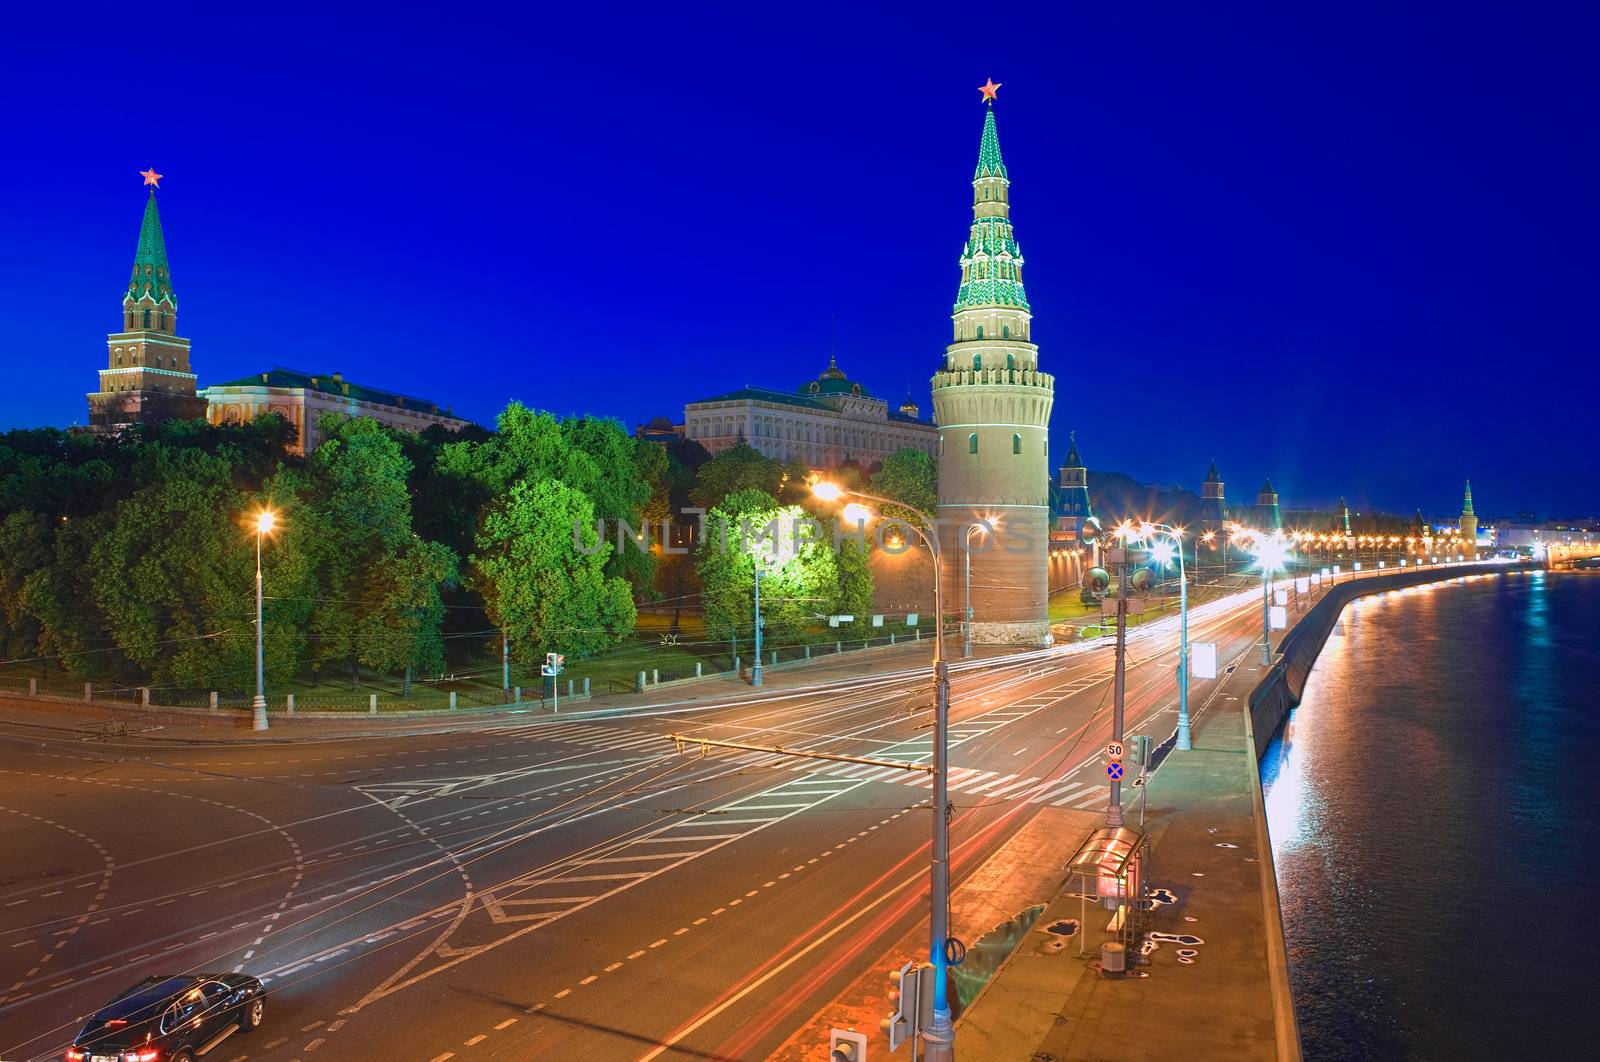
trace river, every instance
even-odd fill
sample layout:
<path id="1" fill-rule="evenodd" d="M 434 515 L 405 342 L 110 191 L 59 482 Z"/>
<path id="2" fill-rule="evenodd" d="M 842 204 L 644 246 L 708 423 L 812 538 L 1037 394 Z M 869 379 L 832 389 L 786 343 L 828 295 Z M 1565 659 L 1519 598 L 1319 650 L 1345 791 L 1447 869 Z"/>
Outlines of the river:
<path id="1" fill-rule="evenodd" d="M 1454 581 L 1361 599 L 1347 608 L 1316 665 L 1301 701 L 1261 764 L 1303 1053 L 1310 1062 L 1350 1059 L 1500 1059 L 1597 1056 L 1590 1010 L 1600 993 L 1600 938 L 1594 930 L 1600 891 L 1600 793 L 1595 766 L 1600 750 L 1600 574 L 1530 572 Z"/>

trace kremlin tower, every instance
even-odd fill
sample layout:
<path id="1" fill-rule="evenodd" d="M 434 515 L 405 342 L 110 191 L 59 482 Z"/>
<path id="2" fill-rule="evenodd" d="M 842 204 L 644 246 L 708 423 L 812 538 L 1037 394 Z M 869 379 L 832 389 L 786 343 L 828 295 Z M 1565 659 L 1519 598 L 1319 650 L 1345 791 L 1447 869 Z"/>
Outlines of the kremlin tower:
<path id="1" fill-rule="evenodd" d="M 1278 494 L 1268 478 L 1258 494 L 1257 501 L 1258 518 L 1263 530 L 1281 530 L 1283 526 Z"/>
<path id="2" fill-rule="evenodd" d="M 189 340 L 175 335 L 177 306 L 171 283 L 155 189 L 161 176 L 152 170 L 141 173 L 151 190 L 146 204 L 131 277 L 122 300 L 123 331 L 108 335 L 108 368 L 99 371 L 99 391 L 87 394 L 89 426 L 95 432 L 113 433 L 135 424 L 177 419 L 199 419 L 205 416 L 208 402 L 196 394 L 196 378 L 190 367 Z"/>
<path id="3" fill-rule="evenodd" d="M 1459 519 L 1459 527 L 1464 546 L 1469 549 L 1476 549 L 1478 524 L 1474 509 L 1470 480 L 1466 481 L 1463 509 Z"/>
<path id="4" fill-rule="evenodd" d="M 1047 602 L 1049 523 L 1047 428 L 1053 402 L 1053 376 L 1039 371 L 1036 345 L 1031 342 L 1031 313 L 1022 282 L 1023 259 L 1009 217 L 1009 177 L 1000 152 L 993 106 L 997 87 L 992 81 L 981 88 L 986 108 L 973 187 L 973 218 L 961 256 L 961 280 L 952 314 L 954 339 L 930 384 L 939 436 L 938 481 L 940 536 L 947 588 L 960 586 L 968 527 L 982 520 L 995 528 L 994 536 L 972 535 L 972 598 L 974 642 L 1043 645 L 1051 643 Z"/>

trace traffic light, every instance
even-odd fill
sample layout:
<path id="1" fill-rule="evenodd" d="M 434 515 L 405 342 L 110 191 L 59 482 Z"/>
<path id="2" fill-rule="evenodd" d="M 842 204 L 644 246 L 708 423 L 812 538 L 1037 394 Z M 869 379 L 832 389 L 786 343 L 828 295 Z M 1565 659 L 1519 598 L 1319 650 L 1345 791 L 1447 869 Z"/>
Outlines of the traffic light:
<path id="1" fill-rule="evenodd" d="M 830 1033 L 830 1062 L 866 1062 L 867 1038 L 865 1034 L 852 1031 L 833 1029 Z"/>
<path id="2" fill-rule="evenodd" d="M 917 1025 L 919 978 L 914 963 L 908 962 L 889 974 L 890 990 L 888 998 L 892 1009 L 890 1015 L 882 1021 L 881 1025 L 888 1039 L 890 1052 L 894 1051 L 915 1034 Z"/>
<path id="3" fill-rule="evenodd" d="M 1129 739 L 1128 744 L 1131 763 L 1148 768 L 1152 749 L 1153 740 L 1150 735 L 1135 735 Z"/>

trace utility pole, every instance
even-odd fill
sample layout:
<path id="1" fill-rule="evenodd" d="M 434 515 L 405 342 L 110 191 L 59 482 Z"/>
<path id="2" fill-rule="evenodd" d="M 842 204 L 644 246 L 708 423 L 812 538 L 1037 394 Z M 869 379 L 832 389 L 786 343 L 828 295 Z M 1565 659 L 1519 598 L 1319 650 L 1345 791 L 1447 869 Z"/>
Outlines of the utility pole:
<path id="1" fill-rule="evenodd" d="M 1271 652 L 1270 629 L 1270 588 L 1271 582 L 1269 566 L 1263 561 L 1262 583 L 1263 593 L 1263 665 L 1268 667 L 1272 665 Z"/>
<path id="2" fill-rule="evenodd" d="M 509 676 L 509 646 L 508 633 L 502 628 L 502 691 L 509 691 L 510 687 Z"/>
<path id="3" fill-rule="evenodd" d="M 1120 746 L 1124 740 L 1126 676 L 1126 636 L 1128 580 L 1127 563 L 1128 550 L 1125 543 L 1108 552 L 1108 558 L 1117 566 L 1118 580 L 1118 592 L 1116 623 L 1113 722 L 1112 740 Z M 1110 799 L 1107 809 L 1106 823 L 1108 827 L 1120 827 L 1124 825 L 1120 780 L 1113 778 L 1110 782 Z"/>
<path id="4" fill-rule="evenodd" d="M 760 609 L 760 575 L 761 567 L 759 555 L 752 555 L 754 578 L 754 652 L 751 676 L 751 684 L 755 687 L 762 687 L 762 621 Z"/>

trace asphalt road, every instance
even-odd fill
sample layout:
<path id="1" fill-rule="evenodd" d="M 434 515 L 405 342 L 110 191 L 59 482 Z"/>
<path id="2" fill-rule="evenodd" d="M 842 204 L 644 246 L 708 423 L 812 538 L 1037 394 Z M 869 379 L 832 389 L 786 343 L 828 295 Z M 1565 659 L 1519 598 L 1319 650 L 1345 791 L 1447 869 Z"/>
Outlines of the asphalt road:
<path id="1" fill-rule="evenodd" d="M 265 745 L 89 741 L 0 724 L 0 1060 L 59 1058 L 84 1017 L 125 986 L 151 973 L 244 969 L 268 982 L 265 1026 L 222 1043 L 210 1059 L 535 1059 L 763 1058 L 926 917 L 929 787 L 925 772 L 674 747 L 668 732 L 917 763 L 930 757 L 931 684 L 923 671 L 607 717 L 503 720 L 451 733 Z M 959 881 L 1044 806 L 1104 807 L 1101 747 L 1111 731 L 1110 647 L 1085 643 L 955 666 L 952 701 L 952 873 Z M 1134 631 L 1127 731 L 1169 735 L 1175 723 L 1175 639 L 1169 625 Z M 1259 599 L 1245 600 L 1191 623 L 1191 639 L 1217 641 L 1223 660 L 1258 667 Z M 1214 683 L 1194 683 L 1191 705 L 1203 705 Z"/>

